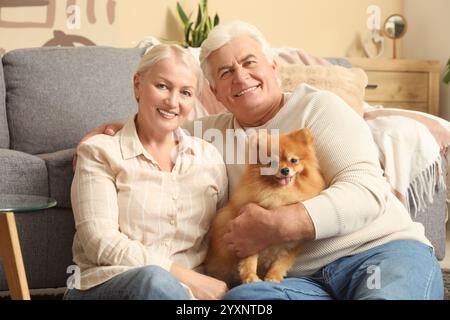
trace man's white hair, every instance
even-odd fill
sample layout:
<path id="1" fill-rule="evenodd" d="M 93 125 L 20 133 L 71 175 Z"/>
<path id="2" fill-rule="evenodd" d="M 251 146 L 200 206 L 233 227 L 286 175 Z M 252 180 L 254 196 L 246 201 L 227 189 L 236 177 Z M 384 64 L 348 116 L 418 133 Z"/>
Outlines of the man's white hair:
<path id="1" fill-rule="evenodd" d="M 209 55 L 214 51 L 220 48 L 236 38 L 244 36 L 250 37 L 257 41 L 260 45 L 264 54 L 270 63 L 274 60 L 274 55 L 269 44 L 260 31 L 254 26 L 248 23 L 241 21 L 231 21 L 224 24 L 221 24 L 212 29 L 208 36 L 201 46 L 201 50 L 199 59 L 201 68 L 205 77 L 213 87 L 215 84 L 208 61 Z"/>

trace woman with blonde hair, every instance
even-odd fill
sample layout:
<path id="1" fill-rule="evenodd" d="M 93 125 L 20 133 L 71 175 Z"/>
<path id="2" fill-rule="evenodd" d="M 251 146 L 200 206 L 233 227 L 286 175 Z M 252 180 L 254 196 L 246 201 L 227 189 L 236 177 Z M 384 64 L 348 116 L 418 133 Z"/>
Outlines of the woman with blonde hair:
<path id="1" fill-rule="evenodd" d="M 73 182 L 71 195 L 76 227 L 73 248 L 74 261 L 81 270 L 80 287 L 66 290 L 65 299 L 219 299 L 228 290 L 225 283 L 197 272 L 200 268 L 206 253 L 206 235 L 212 218 L 216 211 L 227 200 L 227 177 L 222 157 L 214 146 L 200 139 L 189 136 L 179 128 L 191 110 L 200 91 L 201 71 L 195 58 L 182 48 L 175 45 L 158 45 L 151 48 L 142 58 L 133 79 L 138 111 L 115 136 L 96 135 L 81 143 L 77 150 L 78 159 Z"/>

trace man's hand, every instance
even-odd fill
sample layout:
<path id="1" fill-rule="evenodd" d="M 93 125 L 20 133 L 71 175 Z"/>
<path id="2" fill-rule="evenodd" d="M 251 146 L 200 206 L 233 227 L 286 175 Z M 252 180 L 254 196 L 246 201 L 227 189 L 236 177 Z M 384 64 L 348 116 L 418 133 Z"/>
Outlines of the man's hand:
<path id="1" fill-rule="evenodd" d="M 104 134 L 108 135 L 113 136 L 117 133 L 116 132 L 120 130 L 125 125 L 122 123 L 108 123 L 110 124 L 105 124 L 101 126 L 94 129 L 81 138 L 80 143 L 86 140 L 95 135 L 100 134 Z"/>
<path id="2" fill-rule="evenodd" d="M 192 270 L 181 267 L 177 265 L 173 264 L 171 267 L 170 271 L 179 281 L 183 283 L 189 287 L 196 298 L 202 300 L 211 300 L 222 299 L 225 294 L 228 290 L 228 288 L 225 282 L 216 279 L 199 273 Z"/>
<path id="3" fill-rule="evenodd" d="M 81 138 L 80 143 L 86 140 L 95 135 L 100 134 L 104 134 L 113 136 L 118 131 L 122 128 L 124 124 L 122 123 L 109 123 L 111 124 L 106 124 L 96 128 L 86 134 L 86 135 Z M 77 159 L 77 155 L 75 151 L 73 158 L 72 166 L 73 164 L 73 171 L 75 171 Z"/>
<path id="4" fill-rule="evenodd" d="M 256 204 L 250 203 L 241 208 L 238 216 L 229 223 L 229 230 L 224 236 L 224 240 L 229 246 L 231 250 L 235 251 L 238 257 L 243 258 L 255 254 L 264 249 L 272 245 L 290 241 L 313 240 L 315 237 L 315 231 L 313 223 L 303 204 L 299 203 L 285 206 L 271 210 L 267 210 Z"/>

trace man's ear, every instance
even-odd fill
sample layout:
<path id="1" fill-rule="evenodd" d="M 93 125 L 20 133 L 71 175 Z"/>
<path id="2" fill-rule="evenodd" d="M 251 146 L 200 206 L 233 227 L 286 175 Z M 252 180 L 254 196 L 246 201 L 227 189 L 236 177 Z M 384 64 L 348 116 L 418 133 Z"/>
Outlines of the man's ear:
<path id="1" fill-rule="evenodd" d="M 275 73 L 277 80 L 278 83 L 281 88 L 281 81 L 279 75 L 279 67 L 277 59 L 274 57 L 272 60 L 271 66 Z"/>
<path id="2" fill-rule="evenodd" d="M 276 71 L 278 71 L 278 63 L 276 58 L 274 57 L 272 60 L 272 65 L 271 63 L 272 68 Z"/>

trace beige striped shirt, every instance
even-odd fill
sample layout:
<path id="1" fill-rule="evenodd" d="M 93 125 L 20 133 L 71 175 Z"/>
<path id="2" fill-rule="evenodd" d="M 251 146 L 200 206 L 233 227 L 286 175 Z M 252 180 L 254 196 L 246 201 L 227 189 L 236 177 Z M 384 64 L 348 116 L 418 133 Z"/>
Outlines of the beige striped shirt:
<path id="1" fill-rule="evenodd" d="M 205 237 L 214 214 L 227 201 L 227 176 L 222 157 L 212 145 L 200 139 L 188 136 L 180 129 L 175 131 L 178 141 L 175 165 L 171 172 L 161 171 L 157 163 L 142 145 L 138 137 L 133 116 L 115 136 L 97 135 L 82 143 L 77 150 L 78 158 L 76 170 L 72 185 L 71 196 L 76 228 L 73 246 L 74 261 L 81 269 L 80 289 L 85 290 L 102 283 L 115 276 L 132 268 L 150 265 L 157 265 L 169 270 L 173 263 L 193 269 L 201 265 L 205 257 L 207 246 Z"/>

